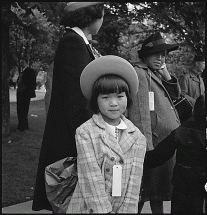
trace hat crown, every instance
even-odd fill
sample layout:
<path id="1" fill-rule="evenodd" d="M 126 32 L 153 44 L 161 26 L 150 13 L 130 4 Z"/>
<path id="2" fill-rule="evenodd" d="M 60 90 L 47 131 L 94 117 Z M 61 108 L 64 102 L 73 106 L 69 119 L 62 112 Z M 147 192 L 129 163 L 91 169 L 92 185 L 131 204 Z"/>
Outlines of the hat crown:
<path id="1" fill-rule="evenodd" d="M 162 41 L 162 43 L 165 43 L 165 41 L 159 32 L 158 32 L 154 34 L 153 34 L 150 36 L 144 41 L 142 46 L 146 46 L 147 44 L 152 43 L 158 41 Z"/>

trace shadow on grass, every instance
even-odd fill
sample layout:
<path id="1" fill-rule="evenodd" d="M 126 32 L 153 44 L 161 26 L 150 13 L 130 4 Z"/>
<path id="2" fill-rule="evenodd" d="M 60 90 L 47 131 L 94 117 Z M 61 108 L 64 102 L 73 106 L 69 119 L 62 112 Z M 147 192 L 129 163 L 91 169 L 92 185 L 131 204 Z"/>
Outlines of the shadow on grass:
<path id="1" fill-rule="evenodd" d="M 31 101 L 29 111 L 28 117 L 29 125 L 29 129 L 22 132 L 17 130 L 16 129 L 18 123 L 16 109 L 16 103 L 10 103 L 10 137 L 4 140 L 2 146 L 2 207 L 4 207 L 23 202 L 33 199 L 33 195 L 36 178 L 36 175 L 41 145 L 44 129 L 46 117 L 44 100 L 39 100 L 37 101 Z"/>

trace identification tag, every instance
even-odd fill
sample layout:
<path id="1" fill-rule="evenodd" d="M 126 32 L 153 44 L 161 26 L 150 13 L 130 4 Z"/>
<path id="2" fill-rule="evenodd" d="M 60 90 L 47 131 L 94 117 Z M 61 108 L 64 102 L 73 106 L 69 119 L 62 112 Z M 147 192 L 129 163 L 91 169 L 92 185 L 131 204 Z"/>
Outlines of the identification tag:
<path id="1" fill-rule="evenodd" d="M 112 191 L 112 196 L 121 196 L 121 191 L 122 175 L 122 166 L 120 165 L 114 165 L 113 168 L 113 176 Z"/>
<path id="2" fill-rule="evenodd" d="M 154 92 L 149 92 L 149 109 L 150 111 L 154 111 Z"/>

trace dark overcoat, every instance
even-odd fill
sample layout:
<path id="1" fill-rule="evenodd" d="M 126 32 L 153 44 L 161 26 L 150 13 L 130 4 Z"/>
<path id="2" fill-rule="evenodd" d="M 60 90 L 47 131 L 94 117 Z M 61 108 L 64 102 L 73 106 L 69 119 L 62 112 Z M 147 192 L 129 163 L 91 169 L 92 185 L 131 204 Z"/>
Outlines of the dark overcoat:
<path id="1" fill-rule="evenodd" d="M 89 47 L 87 46 L 82 37 L 72 30 L 70 28 L 60 41 L 56 52 L 54 61 L 53 80 L 51 98 L 50 104 L 46 121 L 39 161 L 32 209 L 36 211 L 44 209 L 52 210 L 46 196 L 45 188 L 44 173 L 46 166 L 55 162 L 68 156 L 76 156 L 77 154 L 76 150 L 75 135 L 76 128 L 89 119 L 90 117 L 86 109 L 86 100 L 83 95 L 80 88 L 80 76 L 82 71 L 88 63 L 95 59 Z"/>

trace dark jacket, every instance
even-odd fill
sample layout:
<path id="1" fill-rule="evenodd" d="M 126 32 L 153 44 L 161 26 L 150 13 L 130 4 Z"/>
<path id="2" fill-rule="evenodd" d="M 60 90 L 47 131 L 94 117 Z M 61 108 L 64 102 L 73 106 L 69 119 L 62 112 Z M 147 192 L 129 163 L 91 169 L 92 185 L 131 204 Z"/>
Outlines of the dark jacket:
<path id="1" fill-rule="evenodd" d="M 205 195 L 205 191 L 204 187 L 205 183 L 205 163 L 206 165 L 205 156 L 205 122 L 199 122 L 192 117 L 183 124 L 183 125 L 176 129 L 167 137 L 161 142 L 158 145 L 155 149 L 146 153 L 145 164 L 151 167 L 156 167 L 164 164 L 167 160 L 173 156 L 176 150 L 176 162 L 173 173 L 172 182 L 173 187 L 181 192 L 187 193 L 192 195 L 203 196 Z"/>
<path id="2" fill-rule="evenodd" d="M 37 75 L 35 70 L 29 67 L 26 67 L 23 71 L 19 78 L 18 82 L 18 86 L 17 93 L 23 93 L 31 98 L 37 97 L 36 96 L 35 92 L 36 88 L 36 75 Z"/>
<path id="3" fill-rule="evenodd" d="M 90 118 L 90 117 L 86 109 L 86 100 L 83 95 L 80 88 L 80 76 L 82 71 L 88 63 L 95 59 L 92 53 L 85 43 L 82 37 L 72 30 L 68 30 L 65 35 L 60 41 L 56 53 L 54 61 L 53 79 L 52 88 L 51 99 L 46 122 L 40 155 L 33 203 L 32 210 L 39 210 L 46 209 L 51 210 L 51 207 L 47 199 L 45 191 L 44 172 L 46 166 L 55 162 L 68 156 L 76 156 L 77 154 L 76 150 L 75 135 L 76 128 Z"/>

